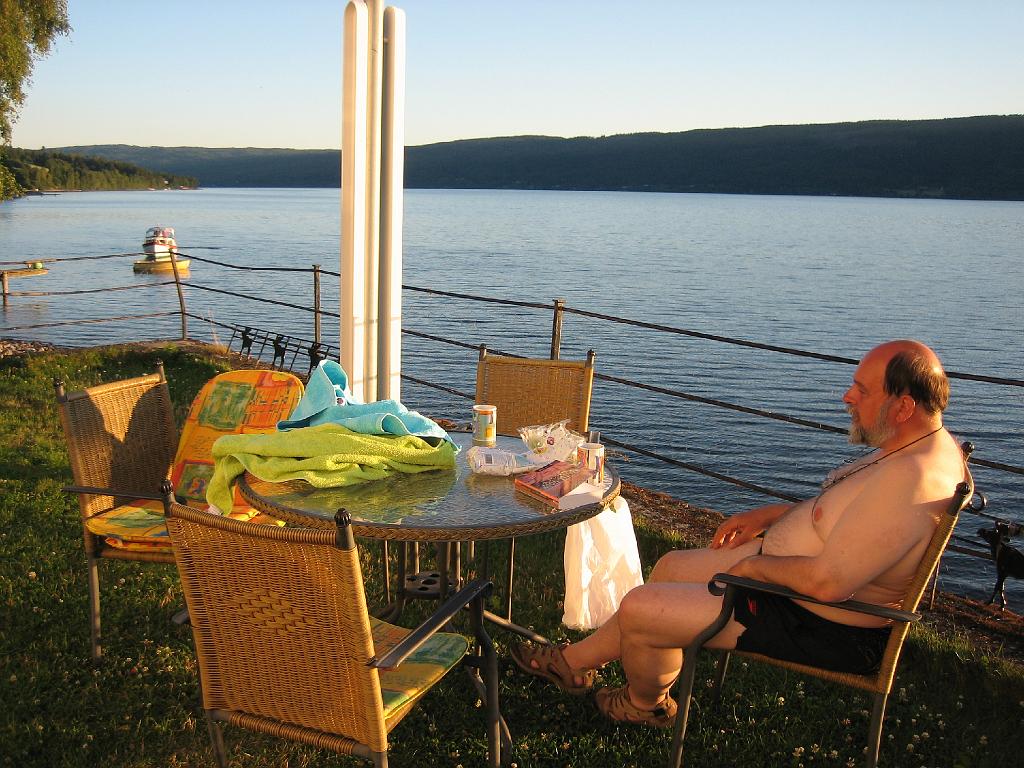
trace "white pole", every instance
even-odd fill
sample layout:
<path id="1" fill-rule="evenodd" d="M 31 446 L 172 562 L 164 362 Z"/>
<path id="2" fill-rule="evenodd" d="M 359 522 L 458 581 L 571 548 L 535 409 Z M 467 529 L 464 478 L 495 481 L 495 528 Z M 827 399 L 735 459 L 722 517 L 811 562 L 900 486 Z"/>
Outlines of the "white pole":
<path id="1" fill-rule="evenodd" d="M 348 375 L 351 392 L 361 397 L 365 386 L 365 304 L 366 153 L 366 132 L 368 21 L 367 7 L 361 0 L 352 0 L 346 7 L 344 17 L 343 59 L 341 240 L 340 335 L 340 362 Z"/>
<path id="2" fill-rule="evenodd" d="M 378 292 L 381 167 L 381 91 L 384 30 L 383 32 L 384 0 L 366 0 L 369 22 L 369 46 L 367 52 L 367 77 L 368 81 L 366 115 L 366 218 L 365 241 L 365 361 L 364 402 L 377 400 L 379 386 L 377 377 L 378 359 Z"/>
<path id="3" fill-rule="evenodd" d="M 405 56 L 406 28 L 404 11 L 389 6 L 384 13 L 384 48 L 381 157 L 380 268 L 380 324 L 378 360 L 378 398 L 401 400 L 401 349 L 403 246 L 402 240 L 404 179 Z"/>

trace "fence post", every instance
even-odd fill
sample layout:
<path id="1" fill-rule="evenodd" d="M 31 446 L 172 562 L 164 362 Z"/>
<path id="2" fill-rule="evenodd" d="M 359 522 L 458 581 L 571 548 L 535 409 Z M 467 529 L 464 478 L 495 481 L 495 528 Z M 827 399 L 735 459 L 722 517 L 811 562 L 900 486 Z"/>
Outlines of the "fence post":
<path id="1" fill-rule="evenodd" d="M 553 300 L 553 321 L 551 337 L 550 359 L 554 360 L 558 360 L 560 355 L 560 346 L 563 317 L 563 310 L 565 303 L 564 298 L 557 298 Z"/>
<path id="2" fill-rule="evenodd" d="M 320 319 L 321 305 L 320 276 L 320 264 L 313 264 L 314 316 L 314 340 L 318 345 L 321 340 L 321 317 Z"/>
<path id="3" fill-rule="evenodd" d="M 9 285 L 9 280 L 7 271 L 2 271 L 0 274 L 0 280 L 2 280 L 2 297 L 3 305 L 6 307 L 8 303 Z"/>
<path id="4" fill-rule="evenodd" d="M 179 303 L 181 322 L 181 340 L 184 341 L 188 339 L 186 307 L 184 298 L 178 266 L 177 254 L 173 250 L 169 254 L 173 271 Z"/>

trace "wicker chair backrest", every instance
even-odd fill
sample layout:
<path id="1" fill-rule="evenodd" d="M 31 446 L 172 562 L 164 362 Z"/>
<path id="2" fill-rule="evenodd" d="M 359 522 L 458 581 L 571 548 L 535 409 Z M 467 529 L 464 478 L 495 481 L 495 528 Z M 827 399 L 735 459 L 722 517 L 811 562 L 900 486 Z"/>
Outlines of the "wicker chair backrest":
<path id="1" fill-rule="evenodd" d="M 172 503 L 167 520 L 195 638 L 205 708 L 241 712 L 349 738 L 383 752 L 387 747 L 378 672 L 366 665 L 375 652 L 356 547 L 339 549 L 334 531 L 279 527 L 236 521 Z"/>
<path id="2" fill-rule="evenodd" d="M 72 471 L 76 485 L 113 488 L 141 494 L 154 494 L 167 476 L 177 441 L 167 383 L 161 373 L 91 387 L 58 397 L 60 415 L 68 446 Z M 114 497 L 79 494 L 83 519 L 110 508 L 115 502 Z M 120 500 L 133 498 L 129 495 Z"/>
<path id="3" fill-rule="evenodd" d="M 592 352 L 586 361 L 575 361 L 509 357 L 490 354 L 482 350 L 477 370 L 476 403 L 497 405 L 497 430 L 499 434 L 516 436 L 520 427 L 541 424 L 546 424 L 568 419 L 568 428 L 585 433 L 588 427 L 594 367 Z"/>
<path id="4" fill-rule="evenodd" d="M 942 512 L 937 526 L 915 574 L 903 598 L 900 608 L 907 611 L 916 611 L 925 590 L 950 538 L 960 512 L 970 501 L 974 491 L 973 479 L 968 471 L 967 476 L 967 492 L 963 497 L 955 496 L 949 507 Z M 910 624 L 905 622 L 898 622 L 893 626 L 877 675 L 877 689 L 887 691 L 891 689 L 900 652 L 904 641 L 909 632 Z"/>

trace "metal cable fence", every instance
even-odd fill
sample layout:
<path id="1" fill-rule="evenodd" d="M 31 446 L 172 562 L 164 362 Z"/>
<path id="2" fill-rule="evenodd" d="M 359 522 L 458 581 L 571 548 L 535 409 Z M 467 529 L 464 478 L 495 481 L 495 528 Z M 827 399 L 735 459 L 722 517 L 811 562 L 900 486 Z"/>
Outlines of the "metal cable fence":
<path id="1" fill-rule="evenodd" d="M 323 340 L 320 331 L 320 317 L 340 318 L 340 314 L 320 307 L 320 276 L 340 278 L 340 273 L 318 267 L 252 267 L 180 253 L 179 257 L 240 271 L 295 273 L 308 273 L 314 277 L 312 306 L 252 292 L 243 292 L 191 282 L 183 284 L 181 274 L 171 280 L 147 284 L 64 291 L 7 292 L 3 298 L 24 296 L 45 297 L 146 289 L 175 284 L 181 308 L 174 311 L 71 320 L 65 322 L 16 326 L 7 330 L 27 331 L 38 328 L 109 321 L 174 316 L 181 317 L 182 338 L 188 338 L 187 317 L 232 332 L 227 347 L 261 360 L 268 358 L 271 365 L 307 373 L 321 360 L 337 355 L 337 345 Z M 403 291 L 427 296 L 552 313 L 550 338 L 544 339 L 552 358 L 559 357 L 564 316 L 569 315 L 606 323 L 628 326 L 650 332 L 681 336 L 765 352 L 844 365 L 857 365 L 855 359 L 622 317 L 569 306 L 559 298 L 547 303 L 507 299 L 403 284 Z M 313 315 L 313 332 L 307 336 L 251 325 L 219 322 L 187 310 L 185 303 L 186 290 L 227 296 L 249 302 L 289 309 Z M 846 434 L 846 428 L 763 408 L 759 408 L 609 373 L 595 373 L 595 380 L 625 388 L 833 434 Z M 606 436 L 605 441 L 624 451 L 774 498 L 796 500 L 794 495 L 674 457 L 656 449 Z M 475 353 L 481 344 L 403 327 L 402 335 Z M 947 371 L 948 377 L 999 386 L 1024 388 L 1024 380 L 958 371 Z M 419 375 L 405 372 L 402 379 L 463 399 L 473 400 L 473 394 Z M 1024 476 L 1024 466 L 971 456 L 971 464 L 1006 473 Z M 141 254 L 128 253 L 86 257 L 47 258 L 47 263 L 137 256 Z M 521 356 L 513 352 L 491 348 L 492 353 Z"/>

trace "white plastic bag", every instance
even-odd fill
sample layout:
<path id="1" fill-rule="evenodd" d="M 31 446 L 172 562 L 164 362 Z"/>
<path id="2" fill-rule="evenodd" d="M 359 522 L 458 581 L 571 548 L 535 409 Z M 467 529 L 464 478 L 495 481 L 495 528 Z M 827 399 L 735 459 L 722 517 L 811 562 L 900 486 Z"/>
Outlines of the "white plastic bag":
<path id="1" fill-rule="evenodd" d="M 618 496 L 609 507 L 597 516 L 568 528 L 564 550 L 565 594 L 563 623 L 571 629 L 595 629 L 607 621 L 618 608 L 622 598 L 627 592 L 643 583 L 640 560 L 630 512 L 626 501 Z"/>
<path id="2" fill-rule="evenodd" d="M 539 466 L 555 461 L 574 461 L 577 447 L 585 441 L 585 437 L 567 428 L 568 418 L 555 423 L 520 427 L 518 431 L 527 449 L 526 457 L 530 462 Z"/>

